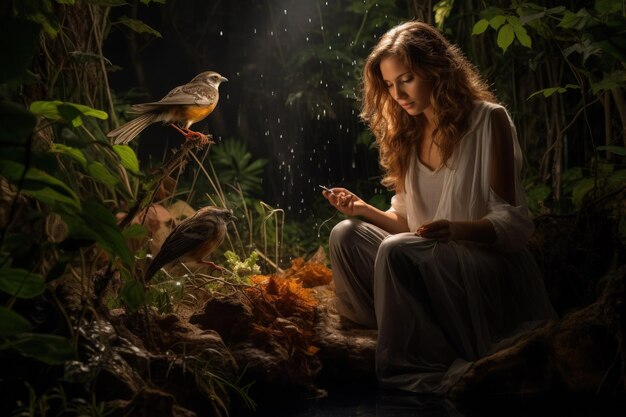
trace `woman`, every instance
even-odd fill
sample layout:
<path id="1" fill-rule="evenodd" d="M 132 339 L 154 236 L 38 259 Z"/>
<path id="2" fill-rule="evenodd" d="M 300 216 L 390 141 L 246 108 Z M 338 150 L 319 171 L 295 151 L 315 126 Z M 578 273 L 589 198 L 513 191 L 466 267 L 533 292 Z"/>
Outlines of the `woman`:
<path id="1" fill-rule="evenodd" d="M 381 386 L 417 392 L 445 393 L 478 357 L 484 356 L 492 345 L 524 323 L 555 318 L 536 264 L 525 246 L 534 229 L 528 215 L 521 175 L 522 157 L 515 130 L 507 111 L 496 100 L 476 70 L 455 46 L 429 25 L 413 21 L 392 28 L 380 39 L 365 63 L 362 117 L 375 135 L 380 154 L 380 163 L 385 173 L 382 184 L 395 191 L 389 211 L 382 211 L 369 205 L 345 188 L 335 188 L 322 194 L 342 213 L 362 218 L 344 220 L 334 227 L 330 236 L 330 253 L 339 313 L 354 322 L 378 330 L 376 373 Z"/>

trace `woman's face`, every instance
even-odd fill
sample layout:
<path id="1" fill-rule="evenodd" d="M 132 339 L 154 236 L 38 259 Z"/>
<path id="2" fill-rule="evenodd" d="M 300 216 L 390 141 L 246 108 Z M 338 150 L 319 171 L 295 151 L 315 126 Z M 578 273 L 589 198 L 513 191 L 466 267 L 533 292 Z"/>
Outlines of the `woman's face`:
<path id="1" fill-rule="evenodd" d="M 387 86 L 389 94 L 405 111 L 411 115 L 418 115 L 431 107 L 430 98 L 433 87 L 432 81 L 427 81 L 422 79 L 402 62 L 398 57 L 391 56 L 381 60 L 380 67 L 383 79 Z"/>

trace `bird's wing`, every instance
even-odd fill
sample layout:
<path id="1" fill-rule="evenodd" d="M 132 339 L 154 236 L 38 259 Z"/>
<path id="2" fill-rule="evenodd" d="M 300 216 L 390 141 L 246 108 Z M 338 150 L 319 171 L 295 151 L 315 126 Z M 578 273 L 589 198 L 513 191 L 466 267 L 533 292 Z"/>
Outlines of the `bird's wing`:
<path id="1" fill-rule="evenodd" d="M 214 87 L 201 83 L 190 83 L 175 88 L 159 101 L 155 102 L 133 105 L 131 110 L 138 112 L 142 112 L 164 106 L 179 105 L 210 105 L 214 104 L 218 96 L 218 92 Z"/>
<path id="2" fill-rule="evenodd" d="M 217 231 L 217 223 L 212 221 L 198 221 L 192 217 L 181 223 L 173 229 L 164 242 L 159 252 L 152 262 L 162 265 L 163 266 L 181 257 L 213 237 Z"/>

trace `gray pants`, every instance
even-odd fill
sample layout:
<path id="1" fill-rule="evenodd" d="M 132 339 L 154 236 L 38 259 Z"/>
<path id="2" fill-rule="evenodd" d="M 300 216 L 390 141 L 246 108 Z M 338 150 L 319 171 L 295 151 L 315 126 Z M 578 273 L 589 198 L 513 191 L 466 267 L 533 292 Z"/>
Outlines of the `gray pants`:
<path id="1" fill-rule="evenodd" d="M 376 356 L 376 374 L 381 386 L 419 392 L 433 392 L 444 393 L 468 368 L 471 361 L 480 357 L 499 336 L 524 321 L 550 317 L 553 313 L 549 304 L 528 312 L 537 304 L 527 302 L 536 286 L 524 284 L 524 279 L 510 275 L 520 263 L 484 245 L 464 244 L 425 240 L 409 232 L 392 235 L 377 227 L 359 220 L 350 219 L 339 222 L 330 233 L 330 254 L 339 314 L 365 327 L 378 329 Z M 542 280 L 539 292 L 545 293 Z"/>

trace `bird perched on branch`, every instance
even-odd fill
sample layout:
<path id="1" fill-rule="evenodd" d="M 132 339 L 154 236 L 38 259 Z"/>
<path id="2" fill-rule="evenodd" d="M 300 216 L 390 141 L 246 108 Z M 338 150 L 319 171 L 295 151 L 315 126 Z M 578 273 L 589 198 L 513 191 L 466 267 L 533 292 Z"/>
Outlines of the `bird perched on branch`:
<path id="1" fill-rule="evenodd" d="M 149 125 L 159 121 L 172 126 L 185 136 L 187 140 L 191 139 L 200 140 L 202 144 L 210 142 L 206 134 L 189 130 L 191 125 L 202 120 L 212 112 L 218 103 L 219 95 L 218 88 L 221 83 L 228 80 L 216 72 L 212 71 L 207 71 L 199 74 L 188 83 L 174 88 L 164 97 L 160 100 L 155 102 L 132 105 L 132 112 L 138 114 L 137 117 L 109 132 L 106 136 L 115 138 L 115 144 L 127 144 Z"/>
<path id="2" fill-rule="evenodd" d="M 193 261 L 203 263 L 211 266 L 215 269 L 222 269 L 213 263 L 204 259 L 220 245 L 225 236 L 228 223 L 236 219 L 231 210 L 209 206 L 200 209 L 192 216 L 185 219 L 172 230 L 165 240 L 160 250 L 150 264 L 144 277 L 145 282 L 148 282 L 159 269 L 174 261 Z"/>

